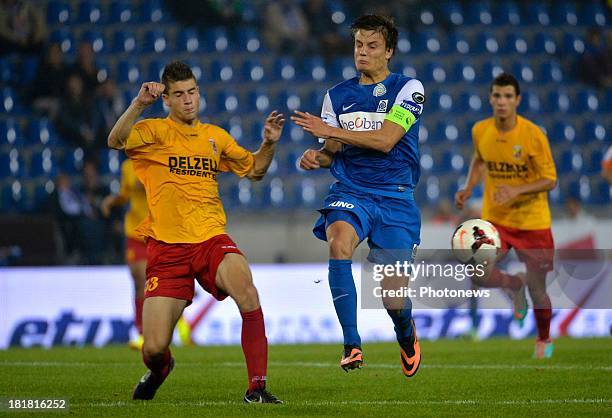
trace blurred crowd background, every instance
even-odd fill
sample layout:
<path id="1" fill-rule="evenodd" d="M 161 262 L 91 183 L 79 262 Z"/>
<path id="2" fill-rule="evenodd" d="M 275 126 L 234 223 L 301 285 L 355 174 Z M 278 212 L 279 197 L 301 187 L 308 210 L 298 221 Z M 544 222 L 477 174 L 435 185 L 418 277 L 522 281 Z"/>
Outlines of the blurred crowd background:
<path id="1" fill-rule="evenodd" d="M 401 31 L 397 51 L 391 62 L 392 70 L 422 80 L 427 96 L 420 132 L 422 177 L 415 195 L 427 222 L 456 222 L 458 216 L 451 207 L 452 196 L 464 180 L 472 153 L 470 129 L 474 122 L 491 114 L 486 95 L 492 78 L 503 70 L 516 75 L 523 91 L 520 113 L 540 125 L 550 140 L 561 182 L 550 195 L 554 217 L 572 217 L 585 211 L 596 217 L 610 218 L 611 188 L 601 175 L 602 156 L 611 144 L 612 117 L 612 32 L 610 28 L 610 4 L 604 1 L 524 1 L 396 0 L 392 2 L 304 0 L 245 1 L 237 0 L 0 0 L 0 227 L 5 232 L 0 240 L 0 264 L 99 264 L 123 262 L 123 244 L 120 209 L 106 219 L 100 212 L 101 199 L 119 189 L 120 165 L 126 155 L 106 147 L 106 135 L 144 81 L 159 80 L 164 64 L 178 58 L 192 65 L 202 92 L 201 120 L 224 126 L 244 147 L 254 150 L 260 142 L 263 116 L 274 108 L 290 114 L 295 108 L 319 114 L 326 88 L 356 75 L 353 64 L 350 22 L 364 12 L 392 15 Z M 305 149 L 318 146 L 316 140 L 288 122 L 280 148 L 267 177 L 256 185 L 229 175 L 220 176 L 220 190 L 227 212 L 266 215 L 312 212 L 320 205 L 333 178 L 325 171 L 303 173 L 295 163 Z M 145 117 L 164 117 L 165 111 L 160 100 L 145 113 Z"/>

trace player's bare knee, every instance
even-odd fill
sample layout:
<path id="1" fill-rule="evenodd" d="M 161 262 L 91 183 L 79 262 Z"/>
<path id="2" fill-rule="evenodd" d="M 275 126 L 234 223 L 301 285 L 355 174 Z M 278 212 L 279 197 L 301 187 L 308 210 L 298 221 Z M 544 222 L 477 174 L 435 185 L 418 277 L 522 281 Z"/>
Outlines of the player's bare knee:
<path id="1" fill-rule="evenodd" d="M 353 245 L 350 239 L 347 239 L 343 237 L 332 237 L 329 242 L 329 246 L 330 258 L 335 259 L 351 259 L 353 252 Z"/>
<path id="2" fill-rule="evenodd" d="M 259 304 L 257 289 L 252 284 L 245 287 L 242 291 L 232 297 L 235 301 L 241 312 L 249 312 L 258 308 Z"/>
<path id="3" fill-rule="evenodd" d="M 165 351 L 167 350 L 168 346 L 159 340 L 155 339 L 150 339 L 145 338 L 143 346 L 143 353 L 146 357 L 150 358 L 154 358 L 162 356 Z"/>

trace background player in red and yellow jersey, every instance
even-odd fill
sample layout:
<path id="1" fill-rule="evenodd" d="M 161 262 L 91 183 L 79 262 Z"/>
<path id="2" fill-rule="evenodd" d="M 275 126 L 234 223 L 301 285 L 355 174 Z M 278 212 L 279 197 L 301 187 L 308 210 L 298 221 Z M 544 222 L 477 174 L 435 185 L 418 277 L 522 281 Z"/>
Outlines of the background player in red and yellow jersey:
<path id="1" fill-rule="evenodd" d="M 266 118 L 262 143 L 257 152 L 252 153 L 239 146 L 226 131 L 214 125 L 201 123 L 198 119 L 200 100 L 199 89 L 191 69 L 183 62 L 172 62 L 166 66 L 162 75 L 162 83 L 150 82 L 143 84 L 136 98 L 116 123 L 108 137 L 109 147 L 124 149 L 133 162 L 136 174 L 145 187 L 149 214 L 136 229 L 138 235 L 147 238 L 147 278 L 143 311 L 143 359 L 149 370 L 134 389 L 132 399 L 152 399 L 175 364 L 168 348 L 174 327 L 185 307 L 190 304 L 194 293 L 194 278 L 207 291 L 220 301 L 230 296 L 237 304 L 243 319 L 241 340 L 249 377 L 249 385 L 243 401 L 250 403 L 281 403 L 278 399 L 266 390 L 267 344 L 263 315 L 247 261 L 225 230 L 226 218 L 218 192 L 217 176 L 220 171 L 229 171 L 252 180 L 260 180 L 267 172 L 284 124 L 284 115 L 273 112 Z M 143 110 L 161 96 L 170 112 L 166 119 L 146 119 L 135 123 Z"/>
<path id="2" fill-rule="evenodd" d="M 547 138 L 538 126 L 517 114 L 517 108 L 520 102 L 520 88 L 516 79 L 511 75 L 504 73 L 494 79 L 490 89 L 489 101 L 493 109 L 493 117 L 477 122 L 471 131 L 475 150 L 465 187 L 455 195 L 456 205 L 460 210 L 470 196 L 474 187 L 485 176 L 482 218 L 493 223 L 499 231 L 504 252 L 514 247 L 520 260 L 526 264 L 527 272 L 523 277 L 511 276 L 495 268 L 485 283 L 478 283 L 484 286 L 511 289 L 515 292 L 515 314 L 525 302 L 522 278 L 526 281 L 533 304 L 538 333 L 534 356 L 540 358 L 552 356 L 553 346 L 549 333 L 552 312 L 550 300 L 546 292 L 546 274 L 553 269 L 553 241 L 547 192 L 555 187 L 557 180 L 556 171 Z"/>
<path id="3" fill-rule="evenodd" d="M 101 210 L 105 217 L 109 217 L 112 207 L 129 205 L 129 208 L 125 214 L 123 227 L 126 239 L 125 248 L 125 259 L 130 271 L 134 284 L 134 324 L 138 332 L 138 337 L 129 341 L 128 345 L 132 348 L 141 350 L 143 346 L 142 327 L 142 309 L 144 301 L 144 290 L 146 279 L 146 241 L 136 233 L 136 228 L 149 214 L 144 186 L 135 174 L 132 161 L 128 159 L 122 163 L 120 191 L 117 195 L 109 195 L 102 201 Z M 182 316 L 177 325 L 181 342 L 185 345 L 191 344 L 191 337 L 190 326 Z"/>

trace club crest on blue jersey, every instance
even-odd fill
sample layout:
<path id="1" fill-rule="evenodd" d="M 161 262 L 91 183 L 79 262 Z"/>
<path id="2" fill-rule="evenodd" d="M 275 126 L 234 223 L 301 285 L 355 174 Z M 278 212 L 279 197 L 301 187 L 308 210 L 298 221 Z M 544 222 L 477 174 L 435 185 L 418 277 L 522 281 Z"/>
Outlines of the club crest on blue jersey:
<path id="1" fill-rule="evenodd" d="M 377 108 L 376 112 L 387 112 L 388 100 L 386 99 L 382 100 L 380 100 Z"/>
<path id="2" fill-rule="evenodd" d="M 384 84 L 380 83 L 378 83 L 374 88 L 373 92 L 373 96 L 376 97 L 382 96 L 386 94 L 387 90 Z"/>

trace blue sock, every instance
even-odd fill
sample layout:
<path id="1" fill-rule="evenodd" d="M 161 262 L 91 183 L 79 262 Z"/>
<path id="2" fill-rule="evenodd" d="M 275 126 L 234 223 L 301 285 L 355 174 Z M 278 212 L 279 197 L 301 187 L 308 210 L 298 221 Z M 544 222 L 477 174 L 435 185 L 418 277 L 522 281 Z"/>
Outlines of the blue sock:
<path id="1" fill-rule="evenodd" d="M 337 315 L 343 331 L 345 345 L 361 346 L 361 340 L 357 330 L 357 294 L 352 274 L 352 260 L 341 260 L 329 259 L 329 274 L 328 278 L 333 301 Z"/>
<path id="2" fill-rule="evenodd" d="M 404 309 L 398 310 L 386 310 L 393 321 L 395 327 L 396 337 L 399 342 L 407 340 L 411 336 L 413 332 L 412 319 L 412 303 L 410 298 L 406 298 L 406 303 Z"/>

